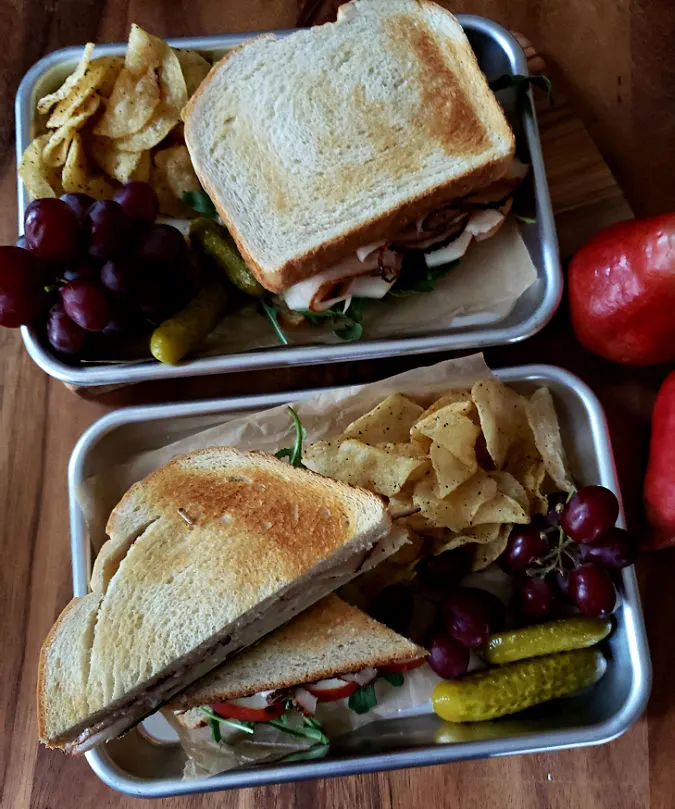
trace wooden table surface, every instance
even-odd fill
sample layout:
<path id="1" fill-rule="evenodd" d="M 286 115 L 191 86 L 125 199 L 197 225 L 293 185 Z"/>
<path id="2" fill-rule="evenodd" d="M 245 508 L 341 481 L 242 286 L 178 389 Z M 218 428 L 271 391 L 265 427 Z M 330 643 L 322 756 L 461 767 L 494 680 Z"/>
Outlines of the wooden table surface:
<path id="1" fill-rule="evenodd" d="M 400 368 L 438 359 L 442 355 L 319 368 L 139 386 L 96 398 L 77 396 L 43 374 L 29 359 L 16 332 L 0 329 L 0 721 L 0 791 L 2 807 L 144 807 L 106 788 L 84 762 L 37 747 L 34 700 L 37 655 L 41 641 L 71 593 L 66 478 L 68 456 L 82 431 L 110 408 L 126 404 L 291 388 L 385 376 Z M 675 660 L 671 627 L 675 604 L 675 551 L 641 558 L 639 570 L 654 664 L 654 692 L 645 718 L 619 740 L 599 748 L 477 762 L 164 801 L 154 805 L 176 807 L 374 807 L 490 807 L 661 808 L 675 806 L 675 768 L 671 765 L 675 737 L 675 689 L 670 682 Z M 673 207 L 672 147 L 675 140 L 675 10 L 671 0 L 459 0 L 452 10 L 483 14 L 527 35 L 546 59 L 557 86 L 565 88 L 638 214 L 660 212 Z M 0 0 L 0 28 L 4 36 L 0 65 L 0 160 L 0 242 L 12 242 L 16 235 L 12 100 L 20 77 L 43 53 L 70 44 L 123 39 L 132 20 L 159 35 L 180 35 L 290 27 L 332 18 L 337 3 L 320 0 L 195 0 L 191 2 L 59 0 L 52 2 Z M 486 352 L 492 366 L 528 362 L 552 362 L 576 371 L 599 393 L 609 418 L 629 521 L 637 531 L 641 529 L 640 484 L 645 459 L 649 417 L 655 391 L 666 369 L 623 370 L 585 354 L 570 336 L 564 307 L 542 334 L 522 345 Z M 561 244 L 566 255 L 600 224 L 629 215 L 628 207 L 602 162 L 567 113 L 551 112 L 543 131 Z M 552 141 L 589 158 L 573 170 L 556 159 Z"/>

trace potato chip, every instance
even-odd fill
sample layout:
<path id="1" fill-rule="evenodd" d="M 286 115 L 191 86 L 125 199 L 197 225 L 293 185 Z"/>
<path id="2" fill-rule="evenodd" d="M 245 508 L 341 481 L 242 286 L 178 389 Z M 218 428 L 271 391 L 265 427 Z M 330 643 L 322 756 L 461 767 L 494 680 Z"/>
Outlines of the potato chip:
<path id="1" fill-rule="evenodd" d="M 496 379 L 488 379 L 473 384 L 471 395 L 478 411 L 482 431 L 484 435 L 488 451 L 497 469 L 501 469 L 505 463 L 509 449 L 515 442 L 527 437 L 530 433 L 525 412 L 526 399 Z"/>
<path id="2" fill-rule="evenodd" d="M 58 196 L 60 192 L 56 187 L 53 169 L 45 164 L 42 155 L 45 146 L 49 140 L 51 134 L 47 133 L 33 140 L 24 152 L 18 168 L 18 174 L 32 196 L 36 198 Z"/>
<path id="3" fill-rule="evenodd" d="M 346 438 L 354 438 L 369 444 L 376 444 L 381 442 L 406 443 L 410 441 L 410 430 L 423 411 L 423 408 L 401 394 L 395 393 L 386 398 L 374 408 L 347 426 L 342 435 Z"/>
<path id="4" fill-rule="evenodd" d="M 84 48 L 82 57 L 79 63 L 73 72 L 68 76 L 60 87 L 55 92 L 41 98 L 37 104 L 37 109 L 40 114 L 45 114 L 58 102 L 65 98 L 85 74 L 90 61 L 94 48 L 94 43 L 87 43 Z"/>
<path id="5" fill-rule="evenodd" d="M 475 572 L 487 568 L 500 557 L 507 547 L 509 534 L 511 530 L 511 526 L 507 524 L 500 526 L 500 532 L 496 539 L 488 543 L 480 545 L 476 545 L 473 550 L 472 571 Z"/>
<path id="6" fill-rule="evenodd" d="M 161 150 L 155 153 L 154 162 L 163 172 L 166 178 L 169 188 L 177 199 L 182 201 L 184 193 L 201 190 L 201 185 L 194 171 L 187 147 L 181 144 Z"/>
<path id="7" fill-rule="evenodd" d="M 427 454 L 419 445 L 410 443 L 390 443 L 386 442 L 376 444 L 377 447 L 395 455 L 400 455 L 415 458 L 423 458 L 427 457 Z"/>
<path id="8" fill-rule="evenodd" d="M 178 117 L 175 111 L 160 101 L 151 117 L 139 131 L 117 139 L 118 148 L 127 151 L 142 151 L 151 149 L 161 142 L 169 133 L 178 121 Z"/>
<path id="9" fill-rule="evenodd" d="M 131 28 L 127 48 L 125 67 L 129 72 L 138 75 L 157 69 L 162 101 L 167 107 L 174 111 L 177 121 L 183 107 L 187 101 L 187 89 L 180 62 L 174 51 L 162 40 L 149 34 L 135 24 Z"/>
<path id="10" fill-rule="evenodd" d="M 443 395 L 428 406 L 420 416 L 419 421 L 424 420 L 427 416 L 431 415 L 447 405 L 460 402 L 471 402 L 470 390 L 466 389 L 462 389 L 455 391 L 450 391 Z"/>
<path id="11" fill-rule="evenodd" d="M 117 139 L 138 132 L 149 122 L 160 101 L 160 89 L 158 80 L 154 70 L 136 76 L 123 67 L 117 78 L 103 115 L 94 129 L 95 134 Z"/>
<path id="12" fill-rule="evenodd" d="M 99 95 L 93 94 L 86 99 L 82 105 L 74 110 L 73 114 L 65 124 L 53 132 L 43 151 L 43 159 L 46 165 L 53 167 L 58 167 L 64 165 L 75 132 L 82 128 L 97 110 L 101 101 Z"/>
<path id="13" fill-rule="evenodd" d="M 157 195 L 159 202 L 159 210 L 162 215 L 180 218 L 186 218 L 195 215 L 195 212 L 187 207 L 182 201 L 176 198 L 170 186 L 164 169 L 154 164 L 151 159 L 150 172 L 148 181 Z"/>
<path id="14" fill-rule="evenodd" d="M 98 165 L 106 174 L 121 183 L 126 183 L 132 178 L 146 152 L 130 152 L 118 150 L 115 145 L 116 141 L 109 138 L 94 136 L 91 140 L 91 154 Z"/>
<path id="15" fill-rule="evenodd" d="M 398 493 L 408 481 L 412 481 L 424 474 L 429 464 L 426 460 L 397 456 L 353 439 L 331 441 L 318 441 L 308 447 L 303 456 L 303 461 L 308 468 L 314 471 L 370 490 L 386 496 L 392 496 Z"/>
<path id="16" fill-rule="evenodd" d="M 468 480 L 444 498 L 438 498 L 435 493 L 436 482 L 433 475 L 426 477 L 415 485 L 412 502 L 421 509 L 422 515 L 428 518 L 435 526 L 448 528 L 458 533 L 470 526 L 476 514 L 482 505 L 492 499 L 497 493 L 497 483 L 480 470 Z"/>
<path id="17" fill-rule="evenodd" d="M 118 57 L 103 57 L 91 62 L 84 75 L 75 85 L 66 97 L 59 101 L 53 110 L 47 122 L 47 128 L 59 128 L 68 122 L 75 114 L 76 109 L 95 93 L 112 81 L 119 71 L 122 63 Z"/>
<path id="18" fill-rule="evenodd" d="M 150 151 L 144 151 L 139 153 L 133 153 L 139 155 L 140 158 L 136 168 L 131 174 L 130 179 L 134 181 L 149 182 L 150 174 L 152 164 L 152 160 Z"/>
<path id="19" fill-rule="evenodd" d="M 530 507 L 528 493 L 522 484 L 511 474 L 505 471 L 489 472 L 489 476 L 497 482 L 500 492 L 508 496 L 517 502 L 521 507 L 527 511 Z"/>
<path id="20" fill-rule="evenodd" d="M 411 437 L 425 436 L 450 452 L 467 467 L 475 471 L 477 467 L 475 444 L 481 430 L 471 419 L 468 415 L 474 406 L 469 402 L 458 402 L 446 406 L 424 419 L 414 424 L 411 430 Z"/>
<path id="21" fill-rule="evenodd" d="M 485 503 L 483 503 L 474 516 L 472 522 L 475 526 L 485 523 L 506 523 L 527 524 L 531 521 L 529 514 L 517 501 L 505 494 L 498 492 L 492 499 Z"/>
<path id="22" fill-rule="evenodd" d="M 510 449 L 506 464 L 506 471 L 516 478 L 526 491 L 530 504 L 530 510 L 539 513 L 545 513 L 547 509 L 547 502 L 542 490 L 546 474 L 544 463 L 535 446 L 533 438 L 529 440 L 519 442 Z"/>
<path id="23" fill-rule="evenodd" d="M 163 102 L 175 111 L 179 117 L 188 97 L 186 84 L 181 65 L 175 52 L 165 43 L 160 40 L 163 47 L 163 51 L 159 74 Z"/>
<path id="24" fill-rule="evenodd" d="M 75 132 L 69 150 L 67 159 L 63 169 L 62 177 L 64 192 L 79 192 L 88 194 L 96 199 L 110 199 L 113 194 L 113 188 L 105 178 L 100 176 L 94 176 L 90 174 L 88 161 L 80 133 Z"/>
<path id="25" fill-rule="evenodd" d="M 406 517 L 397 519 L 397 525 L 401 525 L 421 534 L 428 536 L 439 529 L 419 512 Z M 413 502 L 411 493 L 405 492 L 401 492 L 389 498 L 389 508 L 392 515 L 406 513 L 418 508 Z"/>
<path id="26" fill-rule="evenodd" d="M 440 498 L 444 498 L 472 476 L 476 470 L 476 467 L 469 467 L 461 461 L 451 452 L 435 442 L 431 446 L 429 452 L 433 468 L 437 478 L 436 495 Z"/>
<path id="27" fill-rule="evenodd" d="M 186 49 L 177 49 L 175 52 L 181 67 L 186 86 L 187 94 L 188 98 L 191 97 L 208 73 L 211 67 L 210 63 L 195 51 Z"/>
<path id="28" fill-rule="evenodd" d="M 489 544 L 494 541 L 499 537 L 501 526 L 498 522 L 493 524 L 487 524 L 465 529 L 459 534 L 454 534 L 442 541 L 437 543 L 434 549 L 434 555 L 438 555 L 448 550 L 451 550 L 469 543 L 478 545 Z"/>
<path id="29" fill-rule="evenodd" d="M 139 75 L 154 69 L 158 69 L 161 63 L 165 44 L 157 38 L 150 35 L 134 22 L 131 26 L 125 59 L 125 66 L 128 71 L 134 74 Z"/>
<path id="30" fill-rule="evenodd" d="M 107 71 L 98 88 L 99 94 L 106 99 L 111 95 L 117 77 L 124 65 L 124 58 L 121 56 L 107 56 L 94 60 L 93 64 L 97 64 L 101 63 L 107 66 Z"/>
<path id="31" fill-rule="evenodd" d="M 573 492 L 575 488 L 566 469 L 564 453 L 559 425 L 551 393 L 548 388 L 543 387 L 536 390 L 527 403 L 526 408 L 527 419 L 534 437 L 535 444 L 543 460 L 546 470 L 558 489 L 568 492 Z"/>

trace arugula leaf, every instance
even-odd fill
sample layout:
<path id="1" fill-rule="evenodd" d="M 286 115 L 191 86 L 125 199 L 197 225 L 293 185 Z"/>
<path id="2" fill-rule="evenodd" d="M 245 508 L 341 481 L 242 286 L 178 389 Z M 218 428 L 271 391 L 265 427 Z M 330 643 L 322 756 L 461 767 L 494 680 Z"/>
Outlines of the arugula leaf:
<path id="1" fill-rule="evenodd" d="M 209 724 L 214 742 L 220 743 L 222 738 L 221 735 L 219 722 L 212 718 L 209 718 Z"/>
<path id="2" fill-rule="evenodd" d="M 260 303 L 263 310 L 277 335 L 279 342 L 283 345 L 288 345 L 288 340 L 278 320 L 278 308 L 274 305 L 262 299 Z"/>
<path id="3" fill-rule="evenodd" d="M 494 93 L 511 87 L 515 87 L 520 92 L 526 93 L 531 86 L 539 88 L 546 92 L 550 103 L 553 103 L 552 84 L 551 80 L 543 74 L 539 75 L 529 76 L 518 74 L 504 74 L 489 84 Z"/>
<path id="4" fill-rule="evenodd" d="M 320 759 L 326 756 L 330 748 L 328 744 L 324 744 L 320 745 L 316 745 L 306 750 L 291 754 L 283 758 L 283 762 L 294 762 L 299 761 Z"/>
<path id="5" fill-rule="evenodd" d="M 404 676 L 402 672 L 393 672 L 391 673 L 382 673 L 381 676 L 390 684 L 395 687 L 401 687 L 404 683 Z"/>
<path id="6" fill-rule="evenodd" d="M 409 274 L 402 274 L 388 294 L 393 297 L 408 297 L 415 294 L 431 292 L 435 290 L 436 283 L 450 273 L 459 263 L 459 259 L 436 267 L 428 267 L 423 260 L 414 266 L 414 271 Z"/>
<path id="7" fill-rule="evenodd" d="M 254 731 L 254 723 L 248 721 L 226 718 L 222 717 L 210 708 L 205 706 L 200 706 L 200 710 L 209 717 L 212 730 L 213 734 L 213 722 L 227 725 L 235 729 L 243 731 L 252 735 Z"/>
<path id="8" fill-rule="evenodd" d="M 324 321 L 332 321 L 334 333 L 343 340 L 348 341 L 359 340 L 363 334 L 362 323 L 365 299 L 359 298 L 353 298 L 345 311 L 341 304 L 337 304 L 327 310 L 320 312 L 313 312 L 309 310 L 297 310 L 314 326 L 322 325 Z"/>
<path id="9" fill-rule="evenodd" d="M 371 683 L 358 689 L 351 694 L 348 701 L 348 707 L 356 713 L 361 714 L 367 713 L 370 710 L 377 704 L 377 700 L 375 692 L 374 684 Z"/>
<path id="10" fill-rule="evenodd" d="M 530 217 L 522 214 L 514 213 L 515 217 L 520 221 L 526 224 L 536 224 L 536 217 Z"/>
<path id="11" fill-rule="evenodd" d="M 267 724 L 280 730 L 296 737 L 309 739 L 324 744 L 328 744 L 328 739 L 320 726 L 316 727 L 305 725 L 299 728 L 290 726 L 287 721 L 283 722 L 278 719 L 270 720 L 265 724 Z"/>
<path id="12" fill-rule="evenodd" d="M 304 468 L 302 461 L 302 445 L 303 441 L 306 437 L 306 431 L 302 425 L 299 417 L 293 408 L 287 407 L 292 419 L 295 432 L 295 441 L 292 448 L 283 448 L 275 453 L 275 457 L 281 459 L 288 456 L 291 465 Z"/>
<path id="13" fill-rule="evenodd" d="M 214 219 L 218 216 L 216 208 L 208 195 L 202 190 L 198 191 L 187 191 L 183 193 L 182 199 L 185 205 L 186 205 L 205 217 Z"/>

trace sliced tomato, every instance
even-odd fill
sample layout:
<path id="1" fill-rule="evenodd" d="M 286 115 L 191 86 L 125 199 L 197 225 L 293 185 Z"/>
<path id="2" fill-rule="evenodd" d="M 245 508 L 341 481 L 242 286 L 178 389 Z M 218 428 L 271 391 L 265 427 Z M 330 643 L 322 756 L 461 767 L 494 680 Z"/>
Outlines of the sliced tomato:
<path id="1" fill-rule="evenodd" d="M 305 685 L 304 688 L 312 694 L 316 698 L 318 702 L 328 702 L 346 698 L 356 691 L 359 686 L 356 682 L 350 682 L 337 678 L 328 678 L 312 684 Z"/>
<path id="2" fill-rule="evenodd" d="M 278 718 L 284 713 L 285 709 L 284 702 L 280 701 L 261 707 L 251 707 L 241 704 L 237 701 L 226 701 L 210 705 L 211 709 L 216 713 L 224 718 L 231 719 L 236 719 L 242 721 L 263 722 Z"/>
<path id="3" fill-rule="evenodd" d="M 417 668 L 421 666 L 426 662 L 426 658 L 422 657 L 411 661 L 404 661 L 396 663 L 392 663 L 387 665 L 378 667 L 378 671 L 381 673 L 396 673 L 409 671 Z"/>

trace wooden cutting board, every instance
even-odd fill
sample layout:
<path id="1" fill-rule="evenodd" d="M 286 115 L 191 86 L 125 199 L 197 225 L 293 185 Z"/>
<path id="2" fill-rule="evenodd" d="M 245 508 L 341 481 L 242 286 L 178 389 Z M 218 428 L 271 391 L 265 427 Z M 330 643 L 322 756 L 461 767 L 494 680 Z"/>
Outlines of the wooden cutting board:
<path id="1" fill-rule="evenodd" d="M 67 459 L 75 441 L 93 420 L 116 406 L 269 391 L 374 379 L 445 356 L 415 357 L 147 384 L 97 394 L 95 401 L 76 396 L 37 370 L 16 342 L 18 335 L 4 333 L 0 340 L 2 383 L 0 405 L 3 474 L 0 484 L 5 503 L 0 540 L 3 562 L 0 608 L 4 628 L 2 657 L 5 675 L 0 681 L 0 699 L 4 720 L 0 751 L 4 775 L 3 806 L 51 809 L 62 806 L 191 809 L 202 807 L 291 807 L 304 808 L 384 807 L 486 807 L 616 809 L 649 806 L 651 734 L 664 751 L 651 754 L 661 762 L 658 786 L 665 803 L 673 793 L 669 778 L 672 723 L 666 725 L 670 688 L 667 676 L 661 677 L 657 713 L 612 744 L 598 748 L 458 764 L 154 802 L 139 802 L 112 792 L 97 779 L 85 762 L 37 747 L 34 698 L 37 653 L 42 639 L 71 594 L 65 478 Z M 587 132 L 557 87 L 555 104 L 538 95 L 537 106 L 545 159 L 563 256 L 567 256 L 591 233 L 605 224 L 632 216 L 628 204 Z M 486 352 L 494 366 L 524 362 L 553 362 L 577 372 L 593 385 L 603 399 L 613 431 L 624 493 L 631 516 L 636 514 L 650 401 L 662 370 L 625 373 L 584 353 L 574 342 L 563 311 L 541 335 L 521 345 Z M 648 603 L 648 618 L 675 612 L 675 588 L 668 587 L 667 565 L 646 563 L 643 570 L 652 590 L 660 591 L 658 604 Z M 652 621 L 662 649 L 663 664 L 673 665 L 667 620 Z M 543 63 L 525 41 L 532 72 L 543 69 Z M 184 23 L 173 31 L 189 33 Z"/>

